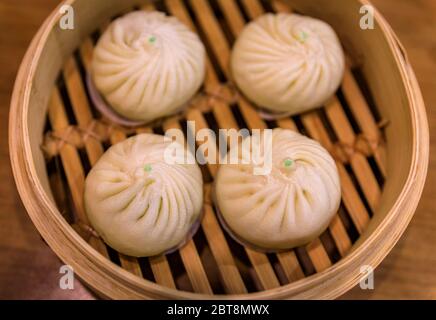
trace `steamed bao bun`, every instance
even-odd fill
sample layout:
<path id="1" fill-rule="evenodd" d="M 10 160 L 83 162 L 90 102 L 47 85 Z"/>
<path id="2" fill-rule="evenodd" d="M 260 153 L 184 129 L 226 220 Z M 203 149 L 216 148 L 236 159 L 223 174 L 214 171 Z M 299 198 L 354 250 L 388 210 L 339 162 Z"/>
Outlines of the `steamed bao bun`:
<path id="1" fill-rule="evenodd" d="M 256 166 L 264 166 L 262 161 L 254 161 L 244 164 L 240 161 L 236 164 L 221 164 L 215 182 L 215 200 L 224 224 L 233 236 L 245 243 L 261 249 L 274 250 L 288 249 L 306 244 L 317 237 L 325 230 L 336 213 L 340 204 L 341 192 L 337 168 L 334 161 L 327 151 L 317 142 L 290 130 L 274 129 L 272 133 L 272 142 L 260 148 L 260 160 L 264 157 L 266 152 L 272 152 L 271 171 L 265 175 L 254 174 Z M 234 146 L 228 151 L 240 155 L 240 159 L 248 159 L 253 158 L 250 153 L 253 148 L 245 147 L 245 152 L 241 152 L 242 144 L 254 138 L 248 136 L 239 146 L 238 152 L 234 152 Z M 261 141 L 265 141 L 262 132 Z"/>
<path id="2" fill-rule="evenodd" d="M 158 255 L 183 243 L 194 223 L 198 220 L 202 209 L 203 197 L 203 183 L 200 169 L 197 164 L 168 164 L 165 157 L 165 152 L 171 143 L 174 151 L 183 154 L 187 152 L 181 144 L 169 141 L 163 136 L 151 134 L 142 134 L 130 138 L 113 146 L 106 151 L 87 176 L 85 184 L 84 201 L 86 212 L 92 227 L 96 230 L 106 243 L 118 251 L 127 255 L 139 257 Z"/>
<path id="3" fill-rule="evenodd" d="M 332 28 L 325 22 L 309 17 L 293 14 L 267 14 L 260 17 L 246 26 L 238 38 L 232 51 L 231 62 L 232 73 L 235 81 L 240 90 L 252 101 L 259 106 L 277 114 L 284 113 L 290 115 L 300 113 L 321 106 L 333 95 L 340 85 L 343 76 L 345 63 L 344 54 L 337 36 Z"/>
<path id="4" fill-rule="evenodd" d="M 101 37 L 96 46 L 92 62 L 92 78 L 97 89 L 116 112 L 125 118 L 147 122 L 177 112 L 196 92 L 200 88 L 205 76 L 205 49 L 198 36 L 176 18 L 167 16 L 163 13 L 154 12 L 137 11 L 125 15 L 113 21 Z"/>

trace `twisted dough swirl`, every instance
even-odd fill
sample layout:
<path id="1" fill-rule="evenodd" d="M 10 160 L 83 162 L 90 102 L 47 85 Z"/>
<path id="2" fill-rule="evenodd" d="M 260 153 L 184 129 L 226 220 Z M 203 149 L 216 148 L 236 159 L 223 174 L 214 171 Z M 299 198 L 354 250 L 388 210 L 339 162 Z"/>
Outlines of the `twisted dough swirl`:
<path id="1" fill-rule="evenodd" d="M 341 82 L 344 71 L 345 60 L 343 52 L 337 36 L 332 28 L 324 22 L 316 19 L 295 14 L 266 14 L 248 25 L 238 38 L 232 52 L 231 63 L 234 80 L 243 93 L 251 100 L 259 106 L 277 113 L 296 114 L 320 106 L 334 94 Z"/>
<path id="2" fill-rule="evenodd" d="M 182 243 L 202 210 L 203 184 L 200 168 L 195 164 L 168 164 L 165 160 L 165 152 L 171 143 L 162 136 L 150 134 L 142 134 L 126 140 L 113 146 L 106 152 L 92 169 L 86 179 L 85 186 L 84 201 L 87 215 L 93 227 L 109 245 L 118 251 L 131 256 L 150 256 L 162 253 Z M 181 144 L 172 143 L 174 150 L 186 152 Z"/>
<path id="3" fill-rule="evenodd" d="M 289 130 L 279 129 L 273 129 L 272 143 L 266 143 L 264 148 L 260 148 L 262 158 L 265 152 L 272 152 L 272 164 L 270 173 L 265 175 L 253 175 L 254 167 L 260 163 L 238 164 L 225 164 L 220 166 L 215 183 L 215 196 L 220 213 L 226 224 L 235 236 L 260 248 L 273 249 L 287 249 L 307 243 L 321 234 L 327 227 L 339 207 L 341 194 L 338 172 L 334 161 L 327 151 L 315 141 Z"/>
<path id="4" fill-rule="evenodd" d="M 174 113 L 190 99 L 200 87 L 204 79 L 205 73 L 205 49 L 198 36 L 187 27 L 174 17 L 169 17 L 159 12 L 151 12 L 137 11 L 126 15 L 113 21 L 99 40 L 94 52 L 92 63 L 92 74 L 95 85 L 116 112 L 129 119 L 136 120 L 150 121 Z"/>

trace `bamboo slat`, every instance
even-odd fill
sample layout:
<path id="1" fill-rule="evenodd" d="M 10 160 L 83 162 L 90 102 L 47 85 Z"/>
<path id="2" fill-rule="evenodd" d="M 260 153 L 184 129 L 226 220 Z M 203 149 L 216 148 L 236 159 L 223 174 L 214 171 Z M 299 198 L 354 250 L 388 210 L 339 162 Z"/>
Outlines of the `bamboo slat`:
<path id="1" fill-rule="evenodd" d="M 229 78 L 230 74 L 228 68 L 229 63 L 230 59 L 230 48 L 227 42 L 224 34 L 217 24 L 213 23 L 209 23 L 209 19 L 214 16 L 210 5 L 207 1 L 199 0 L 191 0 L 190 3 L 192 7 L 195 12 L 201 12 L 201 14 L 197 14 L 196 16 L 202 28 L 210 42 L 211 47 L 213 52 L 215 56 L 219 57 L 218 62 L 225 75 Z"/>
<path id="2" fill-rule="evenodd" d="M 223 0 L 219 0 L 218 2 L 221 9 L 226 15 L 228 17 L 227 19 L 230 29 L 233 34 L 239 34 L 242 29 L 244 28 L 245 24 L 244 20 L 239 19 L 239 9 L 237 5 L 234 1 Z"/>
<path id="3" fill-rule="evenodd" d="M 242 3 L 244 8 L 247 12 L 251 19 L 254 19 L 263 14 L 264 12 L 263 8 L 260 2 L 258 1 L 246 0 L 242 0 Z"/>
<path id="4" fill-rule="evenodd" d="M 176 287 L 170 266 L 166 257 L 162 255 L 161 256 L 153 257 L 149 258 L 150 266 L 152 270 L 153 275 L 157 283 L 166 287 L 175 289 Z"/>
<path id="5" fill-rule="evenodd" d="M 202 225 L 205 234 L 213 255 L 220 271 L 222 282 L 225 288 L 226 293 L 246 293 L 247 290 L 242 279 L 224 235 L 223 232 L 219 226 L 219 223 L 213 211 L 213 209 L 210 203 L 206 202 L 204 209 L 205 210 Z"/>
<path id="6" fill-rule="evenodd" d="M 278 253 L 277 255 L 278 259 L 289 282 L 293 282 L 298 280 L 304 278 L 304 274 L 299 264 L 296 256 L 294 251 L 290 251 L 288 252 Z"/>
<path id="7" fill-rule="evenodd" d="M 315 268 L 317 272 L 321 272 L 325 270 L 332 265 L 332 263 L 325 250 L 320 240 L 318 239 L 313 240 L 310 244 L 306 246 L 306 249 Z"/>

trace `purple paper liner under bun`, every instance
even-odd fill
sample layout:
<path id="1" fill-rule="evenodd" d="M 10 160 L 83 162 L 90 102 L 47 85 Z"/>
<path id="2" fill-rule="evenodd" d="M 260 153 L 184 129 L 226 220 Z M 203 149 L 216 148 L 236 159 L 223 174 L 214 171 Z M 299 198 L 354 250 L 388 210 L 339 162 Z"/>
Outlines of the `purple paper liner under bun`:
<path id="1" fill-rule="evenodd" d="M 146 121 L 141 121 L 131 120 L 124 117 L 120 115 L 112 109 L 102 96 L 100 94 L 95 86 L 92 78 L 91 73 L 87 73 L 86 78 L 86 83 L 91 100 L 98 111 L 102 114 L 109 120 L 114 123 L 118 124 L 122 126 L 131 127 L 135 127 L 140 126 L 146 124 Z"/>
<path id="2" fill-rule="evenodd" d="M 216 191 L 215 184 L 213 184 L 212 197 L 213 204 L 215 209 L 215 212 L 222 227 L 227 233 L 231 238 L 239 244 L 250 249 L 263 253 L 279 253 L 288 251 L 294 248 L 279 249 L 265 248 L 255 245 L 240 237 L 231 229 L 226 222 L 219 208 L 217 199 L 216 198 Z"/>

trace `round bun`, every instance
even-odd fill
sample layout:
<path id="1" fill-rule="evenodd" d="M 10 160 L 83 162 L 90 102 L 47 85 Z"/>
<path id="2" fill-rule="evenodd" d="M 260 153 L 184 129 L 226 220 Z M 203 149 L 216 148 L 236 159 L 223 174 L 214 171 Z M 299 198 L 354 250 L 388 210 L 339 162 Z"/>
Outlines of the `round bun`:
<path id="1" fill-rule="evenodd" d="M 244 94 L 257 105 L 275 113 L 285 113 L 289 115 L 300 113 L 310 109 L 322 106 L 335 92 L 339 86 L 343 76 L 345 63 L 344 54 L 337 36 L 332 28 L 326 23 L 316 19 L 295 14 L 265 14 L 246 27 L 238 38 L 233 49 L 231 59 L 232 74 L 237 85 Z"/>
<path id="2" fill-rule="evenodd" d="M 127 255 L 140 257 L 151 256 L 166 252 L 184 242 L 192 227 L 199 217 L 202 209 L 203 187 L 201 172 L 197 164 L 169 164 L 166 160 L 166 150 L 173 150 L 184 157 L 186 151 L 181 144 L 169 141 L 164 136 L 149 134 L 142 134 L 130 138 L 109 148 L 92 169 L 86 179 L 85 185 L 84 200 L 87 215 L 92 226 L 104 240 L 109 245 L 116 250 Z"/>
<path id="3" fill-rule="evenodd" d="M 122 116 L 131 120 L 139 120 L 147 122 L 176 112 L 191 99 L 203 82 L 205 74 L 205 49 L 198 36 L 176 18 L 167 16 L 163 13 L 155 12 L 136 11 L 125 15 L 113 21 L 98 41 L 94 53 L 92 63 L 92 78 L 97 89 L 116 112 Z"/>
<path id="4" fill-rule="evenodd" d="M 253 137 L 248 137 L 240 144 L 237 152 L 234 145 L 228 153 L 239 153 L 239 159 L 257 159 L 249 161 L 245 164 L 240 160 L 238 164 L 225 164 L 220 166 L 215 183 L 215 200 L 222 219 L 227 228 L 237 239 L 261 249 L 274 250 L 287 249 L 306 244 L 320 235 L 328 226 L 339 207 L 341 195 L 340 183 L 336 166 L 334 161 L 327 151 L 317 142 L 290 130 L 273 129 L 271 140 L 266 139 L 263 132 L 260 140 Z M 263 174 L 256 173 L 255 168 L 264 167 L 268 158 L 267 154 L 271 154 L 270 171 Z M 260 141 L 260 157 L 253 157 L 252 150 L 256 150 L 257 142 Z"/>

